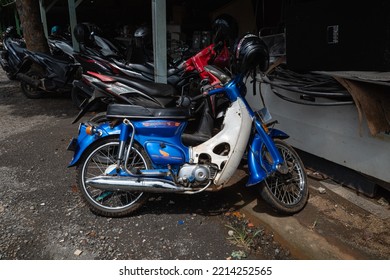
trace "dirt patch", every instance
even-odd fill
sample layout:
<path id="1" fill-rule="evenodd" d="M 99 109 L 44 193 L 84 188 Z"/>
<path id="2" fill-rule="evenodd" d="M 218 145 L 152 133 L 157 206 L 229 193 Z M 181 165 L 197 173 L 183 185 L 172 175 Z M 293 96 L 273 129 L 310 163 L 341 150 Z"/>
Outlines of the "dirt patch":
<path id="1" fill-rule="evenodd" d="M 324 237 L 331 243 L 335 244 L 346 252 L 358 259 L 388 259 L 390 256 L 390 236 L 389 234 L 390 224 L 389 220 L 382 219 L 372 214 L 360 207 L 341 197 L 330 190 L 326 189 L 325 193 L 320 193 L 317 188 L 324 187 L 317 181 L 311 181 L 311 185 L 313 186 L 307 207 L 296 216 L 300 223 L 314 232 Z M 387 206 L 383 206 L 384 211 Z"/>

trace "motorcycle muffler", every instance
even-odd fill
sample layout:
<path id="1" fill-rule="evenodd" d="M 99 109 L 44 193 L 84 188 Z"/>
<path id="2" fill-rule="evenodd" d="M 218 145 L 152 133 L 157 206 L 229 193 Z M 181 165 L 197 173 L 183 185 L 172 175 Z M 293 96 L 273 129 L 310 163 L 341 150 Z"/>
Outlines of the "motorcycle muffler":
<path id="1" fill-rule="evenodd" d="M 190 191 L 194 189 L 189 188 L 180 187 L 173 183 L 173 182 L 161 179 L 151 178 L 129 177 L 107 176 L 98 176 L 86 180 L 86 185 L 99 189 L 109 191 L 131 191 L 157 193 L 170 193 Z"/>
<path id="2" fill-rule="evenodd" d="M 30 85 L 35 89 L 40 87 L 41 85 L 41 81 L 39 80 L 34 79 L 27 75 L 23 73 L 18 73 L 16 77 L 20 80 Z"/>

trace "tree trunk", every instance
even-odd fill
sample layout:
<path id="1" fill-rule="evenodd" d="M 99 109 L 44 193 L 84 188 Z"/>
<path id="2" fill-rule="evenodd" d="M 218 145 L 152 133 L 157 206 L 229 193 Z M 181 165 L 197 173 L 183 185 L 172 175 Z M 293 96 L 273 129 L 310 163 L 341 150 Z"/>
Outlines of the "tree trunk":
<path id="1" fill-rule="evenodd" d="M 16 7 L 20 17 L 23 33 L 27 48 L 31 51 L 49 53 L 49 49 L 46 37 L 45 37 L 40 14 L 39 1 L 35 0 L 16 0 Z"/>

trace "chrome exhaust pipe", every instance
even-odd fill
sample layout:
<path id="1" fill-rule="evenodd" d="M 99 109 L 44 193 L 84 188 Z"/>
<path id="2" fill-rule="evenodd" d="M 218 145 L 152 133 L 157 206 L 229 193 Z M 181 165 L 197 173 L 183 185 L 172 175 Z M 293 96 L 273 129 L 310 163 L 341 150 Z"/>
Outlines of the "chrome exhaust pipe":
<path id="1" fill-rule="evenodd" d="M 99 189 L 109 191 L 131 191 L 157 193 L 165 193 L 170 192 L 170 193 L 190 191 L 194 189 L 189 188 L 181 187 L 170 181 L 161 179 L 151 178 L 128 177 L 114 176 L 98 176 L 86 180 L 86 185 Z"/>

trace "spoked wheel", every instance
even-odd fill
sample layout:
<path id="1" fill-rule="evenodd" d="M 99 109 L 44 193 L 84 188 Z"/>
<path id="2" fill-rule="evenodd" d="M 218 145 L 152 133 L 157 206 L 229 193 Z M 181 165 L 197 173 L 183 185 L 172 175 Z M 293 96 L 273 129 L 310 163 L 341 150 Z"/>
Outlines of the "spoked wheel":
<path id="1" fill-rule="evenodd" d="M 42 98 L 45 94 L 41 89 L 33 87 L 33 86 L 29 84 L 24 81 L 21 81 L 21 89 L 24 95 L 28 98 L 33 99 L 37 99 Z M 33 79 L 38 81 L 38 80 L 42 78 L 43 76 L 41 72 L 36 70 L 31 70 L 27 72 L 26 75 Z"/>
<path id="2" fill-rule="evenodd" d="M 268 177 L 262 182 L 261 195 L 263 199 L 279 212 L 287 214 L 293 214 L 298 212 L 303 209 L 308 199 L 308 189 L 307 176 L 302 161 L 294 149 L 285 142 L 276 139 L 275 144 L 283 158 L 287 166 L 288 170 L 287 174 L 283 174 L 279 172 L 276 172 L 272 175 Z M 264 157 L 268 158 L 267 152 L 263 152 Z"/>
<path id="3" fill-rule="evenodd" d="M 78 170 L 77 176 L 78 186 L 85 200 L 92 211 L 97 214 L 109 217 L 120 217 L 125 216 L 135 211 L 145 203 L 148 197 L 146 193 L 131 191 L 111 191 L 98 189 L 86 184 L 86 180 L 98 176 L 105 175 L 114 169 L 116 163 L 119 149 L 119 141 L 111 138 L 98 141 L 88 150 L 81 160 Z M 148 157 L 140 146 L 134 143 L 127 163 L 129 168 L 146 169 L 150 168 L 151 164 Z"/>

